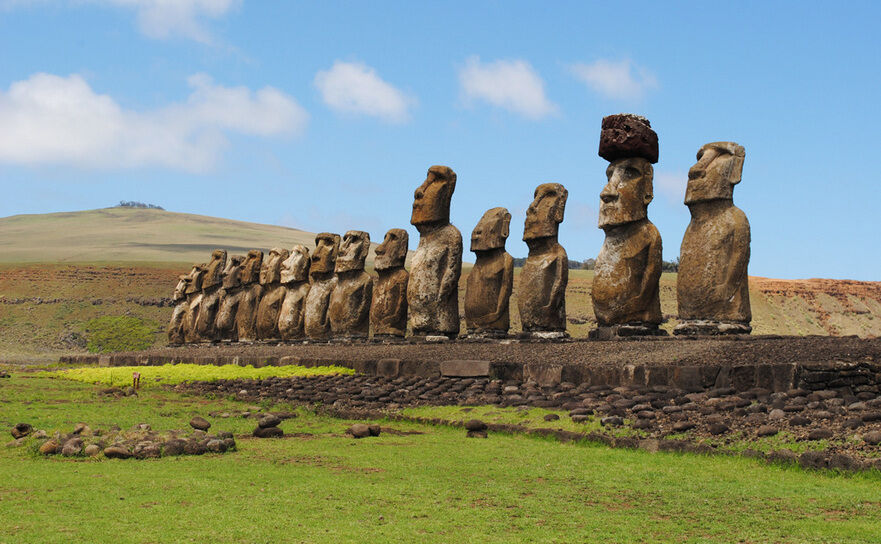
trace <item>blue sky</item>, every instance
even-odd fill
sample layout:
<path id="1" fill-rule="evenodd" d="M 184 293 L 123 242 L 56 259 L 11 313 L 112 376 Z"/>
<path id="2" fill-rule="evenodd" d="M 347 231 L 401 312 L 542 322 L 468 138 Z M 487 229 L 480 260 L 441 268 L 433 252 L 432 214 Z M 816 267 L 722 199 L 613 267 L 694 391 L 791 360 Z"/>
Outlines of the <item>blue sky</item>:
<path id="1" fill-rule="evenodd" d="M 878 171 L 881 86 L 881 3 L 848 1 L 846 8 L 826 2 L 744 2 L 740 3 L 628 2 L 625 9 L 610 2 L 274 2 L 215 0 L 0 0 L 0 216 L 98 208 L 128 199 L 158 204 L 166 209 L 322 231 L 367 230 L 376 241 L 391 227 L 409 227 L 413 247 L 418 237 L 408 223 L 413 192 L 433 164 L 447 164 L 459 174 L 451 216 L 466 238 L 486 209 L 505 205 L 513 214 L 509 253 L 526 256 L 521 227 L 536 184 L 559 181 L 569 189 L 569 202 L 559 238 L 573 260 L 596 257 L 604 238 L 595 221 L 607 163 L 597 155 L 601 118 L 611 113 L 632 112 L 647 116 L 660 137 L 660 161 L 655 167 L 655 197 L 648 214 L 663 235 L 665 259 L 675 258 L 690 214 L 682 202 L 688 169 L 702 143 L 731 139 L 747 148 L 742 183 L 735 188 L 735 203 L 745 211 L 752 225 L 751 275 L 787 278 L 824 277 L 880 280 Z"/>

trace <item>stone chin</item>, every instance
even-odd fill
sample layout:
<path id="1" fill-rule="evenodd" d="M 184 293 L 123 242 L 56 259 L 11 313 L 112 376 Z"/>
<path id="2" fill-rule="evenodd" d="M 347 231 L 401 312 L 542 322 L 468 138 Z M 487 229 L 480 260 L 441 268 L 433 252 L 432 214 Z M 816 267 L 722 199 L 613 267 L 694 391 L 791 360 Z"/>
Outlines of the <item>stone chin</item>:
<path id="1" fill-rule="evenodd" d="M 525 241 L 550 237 L 558 235 L 558 227 L 556 223 L 537 220 L 531 220 L 527 217 L 524 227 L 524 234 L 522 239 Z"/>
<path id="2" fill-rule="evenodd" d="M 613 205 L 603 204 L 600 208 L 598 227 L 601 229 L 606 230 L 622 226 L 637 221 L 641 220 L 647 217 L 647 212 L 645 209 L 637 210 L 625 210 Z"/>
<path id="3" fill-rule="evenodd" d="M 708 184 L 702 183 L 698 185 L 690 181 L 685 194 L 684 204 L 688 205 L 717 200 L 733 200 L 733 186 L 726 183 L 726 187 L 713 187 Z"/>

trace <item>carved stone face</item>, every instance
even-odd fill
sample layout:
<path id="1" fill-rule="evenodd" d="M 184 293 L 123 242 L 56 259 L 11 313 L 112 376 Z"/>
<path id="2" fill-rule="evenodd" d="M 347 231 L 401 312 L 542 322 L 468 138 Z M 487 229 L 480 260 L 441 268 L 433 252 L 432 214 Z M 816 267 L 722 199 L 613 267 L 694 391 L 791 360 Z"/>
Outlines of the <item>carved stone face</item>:
<path id="1" fill-rule="evenodd" d="M 203 289 L 207 289 L 213 287 L 222 283 L 223 273 L 226 266 L 227 256 L 227 251 L 220 249 L 212 251 L 211 260 L 208 264 L 205 276 L 203 280 Z"/>
<path id="2" fill-rule="evenodd" d="M 258 250 L 250 250 L 242 266 L 241 279 L 241 284 L 246 285 L 259 281 L 261 266 L 262 268 L 263 256 L 263 252 Z"/>
<path id="3" fill-rule="evenodd" d="M 343 238 L 342 243 L 335 267 L 336 273 L 360 270 L 364 269 L 366 259 L 368 255 L 370 247 L 370 240 L 369 233 L 362 231 L 347 231 Z"/>
<path id="4" fill-rule="evenodd" d="M 499 207 L 488 210 L 482 217 L 474 229 L 471 236 L 471 251 L 482 251 L 505 247 L 506 240 L 509 234 L 511 215 L 504 207 Z"/>
<path id="5" fill-rule="evenodd" d="M 261 285 L 280 283 L 281 269 L 282 262 L 289 256 L 287 249 L 276 248 L 272 248 L 269 253 L 266 259 L 264 259 L 260 270 L 259 280 Z"/>
<path id="6" fill-rule="evenodd" d="M 745 156 L 744 148 L 733 142 L 714 142 L 703 145 L 697 153 L 697 163 L 692 166 L 689 171 L 685 200 L 686 205 L 704 201 L 733 198 L 733 186 L 741 181 L 742 170 Z"/>
<path id="7" fill-rule="evenodd" d="M 558 232 L 558 225 L 563 221 L 565 206 L 568 196 L 568 191 L 559 183 L 546 183 L 538 186 L 535 191 L 533 201 L 527 210 L 524 231 L 523 240 L 528 240 L 556 236 Z"/>
<path id="8" fill-rule="evenodd" d="M 174 290 L 173 297 L 173 301 L 177 302 L 185 298 L 186 290 L 188 286 L 189 276 L 179 276 L 179 280 Z"/>
<path id="9" fill-rule="evenodd" d="M 316 247 L 311 257 L 310 275 L 314 274 L 329 273 L 334 271 L 337 257 L 339 252 L 340 238 L 339 234 L 327 233 L 321 233 L 316 236 Z"/>
<path id="10" fill-rule="evenodd" d="M 414 193 L 414 200 L 411 219 L 411 224 L 418 225 L 437 223 L 449 223 L 450 203 L 453 192 L 455 188 L 457 176 L 453 170 L 445 166 L 432 166 L 428 171 L 427 177 Z"/>
<path id="11" fill-rule="evenodd" d="M 403 267 L 405 262 L 408 249 L 409 235 L 405 229 L 390 229 L 386 234 L 382 243 L 377 246 L 375 250 L 375 257 L 374 266 L 376 270 L 384 270 Z"/>
<path id="12" fill-rule="evenodd" d="M 203 262 L 202 264 L 194 266 L 188 276 L 189 278 L 189 282 L 186 289 L 186 294 L 194 294 L 201 291 L 206 268 L 206 266 Z"/>
<path id="13" fill-rule="evenodd" d="M 651 163 L 643 158 L 627 158 L 614 161 L 608 167 L 606 173 L 608 181 L 600 195 L 601 202 L 599 216 L 599 228 L 604 229 L 616 227 L 645 218 L 647 214 L 647 207 L 653 198 L 653 169 Z"/>
<path id="14" fill-rule="evenodd" d="M 308 248 L 302 245 L 295 245 L 291 250 L 287 259 L 282 262 L 280 275 L 281 283 L 286 284 L 308 280 L 308 273 L 310 262 Z"/>
<path id="15" fill-rule="evenodd" d="M 241 283 L 241 277 L 242 263 L 245 257 L 239 256 L 231 256 L 223 273 L 223 289 L 234 289 L 240 287 Z"/>

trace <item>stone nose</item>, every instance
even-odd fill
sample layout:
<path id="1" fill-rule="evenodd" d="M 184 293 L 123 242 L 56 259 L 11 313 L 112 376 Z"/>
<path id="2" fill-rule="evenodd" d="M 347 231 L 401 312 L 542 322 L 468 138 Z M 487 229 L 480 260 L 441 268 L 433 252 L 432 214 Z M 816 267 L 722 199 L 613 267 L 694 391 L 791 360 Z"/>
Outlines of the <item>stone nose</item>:
<path id="1" fill-rule="evenodd" d="M 618 193 L 609 187 L 612 184 L 608 184 L 603 190 L 600 195 L 601 200 L 606 203 L 613 202 L 618 199 Z"/>

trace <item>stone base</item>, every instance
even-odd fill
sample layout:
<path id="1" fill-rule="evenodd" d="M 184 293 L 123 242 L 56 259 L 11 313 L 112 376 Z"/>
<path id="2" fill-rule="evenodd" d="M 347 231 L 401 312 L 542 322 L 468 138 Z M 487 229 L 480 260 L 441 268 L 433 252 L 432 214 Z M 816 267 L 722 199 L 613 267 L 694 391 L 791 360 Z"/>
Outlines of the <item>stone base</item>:
<path id="1" fill-rule="evenodd" d="M 472 340 L 478 340 L 483 339 L 492 340 L 505 339 L 510 337 L 507 331 L 495 330 L 485 330 L 481 331 L 473 330 L 469 330 L 465 336 L 459 337 Z"/>
<path id="2" fill-rule="evenodd" d="M 634 323 L 609 326 L 600 326 L 589 332 L 589 339 L 594 340 L 608 340 L 618 338 L 641 336 L 668 336 L 667 332 L 659 328 L 658 324 Z"/>
<path id="3" fill-rule="evenodd" d="M 724 322 L 712 320 L 686 320 L 675 327 L 673 331 L 674 335 L 692 336 L 746 334 L 750 334 L 752 329 L 748 322 Z"/>
<path id="4" fill-rule="evenodd" d="M 378 335 L 374 334 L 370 339 L 370 343 L 387 344 L 400 344 L 407 343 L 405 336 L 400 336 L 388 334 L 382 334 Z"/>
<path id="5" fill-rule="evenodd" d="M 329 340 L 330 343 L 335 344 L 342 344 L 365 343 L 369 338 L 365 335 L 334 337 Z"/>
<path id="6" fill-rule="evenodd" d="M 525 331 L 519 334 L 518 333 L 518 338 L 524 339 L 541 340 L 554 340 L 569 339 L 569 334 L 565 331 Z"/>

